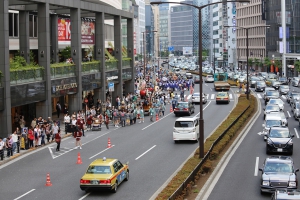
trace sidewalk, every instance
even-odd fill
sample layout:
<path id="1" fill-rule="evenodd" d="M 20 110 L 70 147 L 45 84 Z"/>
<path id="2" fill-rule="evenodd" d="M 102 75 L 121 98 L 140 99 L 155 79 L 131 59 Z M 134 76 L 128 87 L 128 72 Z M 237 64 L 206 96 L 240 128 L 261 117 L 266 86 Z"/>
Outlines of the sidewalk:
<path id="1" fill-rule="evenodd" d="M 21 148 L 19 153 L 14 153 L 12 157 L 11 155 L 9 158 L 6 157 L 7 153 L 6 149 L 4 152 L 4 159 L 1 161 L 0 159 L 0 166 L 22 155 L 26 154 L 42 147 L 44 147 L 42 146 L 40 147 L 36 147 L 29 149 L 25 150 L 21 150 Z M 61 131 L 62 139 L 68 137 L 72 135 L 72 133 L 65 134 L 65 130 L 64 119 L 63 120 L 64 116 L 62 113 L 60 116 L 60 118 L 57 118 L 57 115 L 52 115 L 52 120 L 55 121 L 60 121 L 60 127 Z M 55 141 L 47 143 L 47 141 L 44 142 L 46 142 L 45 146 L 55 143 Z"/>

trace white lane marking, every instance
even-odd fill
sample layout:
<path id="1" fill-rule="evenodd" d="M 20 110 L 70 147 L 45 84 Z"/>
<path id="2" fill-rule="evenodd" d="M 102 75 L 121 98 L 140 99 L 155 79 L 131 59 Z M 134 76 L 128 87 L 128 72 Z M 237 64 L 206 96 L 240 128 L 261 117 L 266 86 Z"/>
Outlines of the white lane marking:
<path id="1" fill-rule="evenodd" d="M 51 149 L 55 147 L 49 147 L 49 150 L 51 155 L 53 159 L 57 158 L 73 150 L 77 149 L 77 147 L 72 148 L 63 152 L 58 155 L 54 155 L 52 151 L 53 150 Z M 105 133 L 93 139 L 82 144 L 82 146 L 91 142 L 95 140 L 108 134 L 109 133 L 111 132 L 106 132 L 108 133 Z M 116 130 L 115 128 L 114 130 Z"/>
<path id="2" fill-rule="evenodd" d="M 34 191 L 36 189 L 33 189 L 20 196 L 14 199 L 15 200 L 17 200 L 21 198 Z"/>
<path id="3" fill-rule="evenodd" d="M 212 88 L 209 89 L 212 91 Z"/>
<path id="4" fill-rule="evenodd" d="M 149 149 L 135 159 L 136 160 L 137 160 L 147 153 L 151 150 L 157 146 L 155 145 Z"/>
<path id="5" fill-rule="evenodd" d="M 82 197 L 78 200 L 83 200 L 85 198 L 89 195 L 91 194 L 89 193 L 86 194 Z"/>
<path id="6" fill-rule="evenodd" d="M 214 99 L 215 95 L 216 94 L 211 94 L 211 99 Z"/>
<path id="7" fill-rule="evenodd" d="M 283 97 L 281 98 L 286 99 L 286 96 L 284 95 L 281 96 Z"/>
<path id="8" fill-rule="evenodd" d="M 288 116 L 291 117 L 290 113 L 289 112 L 288 110 L 287 112 Z"/>
<path id="9" fill-rule="evenodd" d="M 89 159 L 93 158 L 106 151 L 111 148 L 115 146 L 116 145 L 113 145 L 109 148 L 107 148 L 100 152 L 90 157 Z"/>
<path id="10" fill-rule="evenodd" d="M 258 169 L 259 161 L 259 157 L 256 157 L 256 161 L 255 166 L 254 176 L 257 176 L 258 174 Z"/>
<path id="11" fill-rule="evenodd" d="M 205 86 L 208 86 L 206 83 Z"/>
<path id="12" fill-rule="evenodd" d="M 161 118 L 157 121 L 156 121 L 149 125 L 143 128 L 142 130 L 144 130 L 158 122 L 163 119 L 172 114 L 174 113 L 172 112 L 168 114 Z"/>
<path id="13" fill-rule="evenodd" d="M 208 107 L 211 102 L 210 100 L 208 103 L 203 109 L 204 110 Z M 197 115 L 194 115 L 197 117 L 200 113 L 201 112 L 197 113 Z"/>
<path id="14" fill-rule="evenodd" d="M 192 95 L 190 95 L 192 94 L 188 95 L 187 99 L 190 99 Z"/>
<path id="15" fill-rule="evenodd" d="M 257 96 L 259 99 L 263 99 L 262 98 L 261 94 L 257 94 Z"/>
<path id="16" fill-rule="evenodd" d="M 294 128 L 297 138 L 299 138 L 299 135 L 296 128 Z"/>
<path id="17" fill-rule="evenodd" d="M 229 98 L 232 99 L 233 98 L 232 94 L 229 94 Z"/>

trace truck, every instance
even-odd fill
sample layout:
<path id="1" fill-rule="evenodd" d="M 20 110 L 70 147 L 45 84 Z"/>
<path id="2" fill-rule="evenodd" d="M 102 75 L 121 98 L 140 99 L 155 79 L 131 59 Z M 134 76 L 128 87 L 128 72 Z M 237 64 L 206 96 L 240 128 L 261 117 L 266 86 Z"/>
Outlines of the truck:
<path id="1" fill-rule="evenodd" d="M 228 90 L 230 89 L 230 85 L 227 81 L 228 77 L 227 73 L 215 73 L 214 76 L 214 87 L 216 91 L 220 91 L 221 89 L 221 91 Z"/>

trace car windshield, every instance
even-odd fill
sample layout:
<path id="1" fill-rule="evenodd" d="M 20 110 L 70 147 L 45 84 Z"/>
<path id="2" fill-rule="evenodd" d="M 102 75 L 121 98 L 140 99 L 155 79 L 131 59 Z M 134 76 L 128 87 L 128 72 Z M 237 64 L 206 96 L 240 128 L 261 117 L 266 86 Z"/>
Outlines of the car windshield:
<path id="1" fill-rule="evenodd" d="M 177 108 L 188 108 L 188 103 L 184 102 L 180 102 L 177 104 Z"/>
<path id="2" fill-rule="evenodd" d="M 279 97 L 279 93 L 276 91 L 267 91 L 266 95 L 267 93 L 267 96 L 270 96 Z"/>
<path id="3" fill-rule="evenodd" d="M 198 93 L 194 93 L 193 96 L 200 96 L 200 94 Z"/>
<path id="4" fill-rule="evenodd" d="M 175 123 L 175 127 L 193 127 L 193 121 L 176 121 Z"/>
<path id="5" fill-rule="evenodd" d="M 280 111 L 280 109 L 278 105 L 270 105 L 266 106 L 266 109 L 264 110 L 269 111 Z"/>
<path id="6" fill-rule="evenodd" d="M 218 96 L 224 97 L 227 96 L 227 93 L 218 93 L 217 97 Z"/>
<path id="7" fill-rule="evenodd" d="M 254 81 L 261 80 L 259 78 L 255 77 L 251 77 L 251 80 Z"/>
<path id="8" fill-rule="evenodd" d="M 213 78 L 213 76 L 211 75 L 207 75 L 207 78 Z"/>
<path id="9" fill-rule="evenodd" d="M 89 174 L 111 174 L 111 171 L 110 166 L 89 166 L 89 168 L 88 168 L 86 173 Z"/>
<path id="10" fill-rule="evenodd" d="M 287 85 L 281 85 L 280 88 L 283 89 L 289 89 L 289 86 Z"/>
<path id="11" fill-rule="evenodd" d="M 257 82 L 257 85 L 260 86 L 266 86 L 265 82 L 259 81 L 261 82 Z"/>
<path id="12" fill-rule="evenodd" d="M 280 105 L 283 104 L 282 100 L 278 99 L 272 99 L 268 102 L 271 104 L 276 104 Z"/>
<path id="13" fill-rule="evenodd" d="M 293 168 L 292 164 L 288 163 L 278 163 L 272 162 L 268 162 L 265 164 L 264 171 L 265 172 L 274 172 L 289 173 L 293 173 Z"/>
<path id="14" fill-rule="evenodd" d="M 269 136 L 273 138 L 288 138 L 290 137 L 289 132 L 289 130 L 271 130 Z"/>
<path id="15" fill-rule="evenodd" d="M 285 81 L 288 80 L 284 77 L 280 77 L 279 80 L 281 81 Z"/>
<path id="16" fill-rule="evenodd" d="M 266 127 L 269 128 L 275 126 L 280 126 L 281 125 L 281 121 L 279 120 L 266 120 Z"/>

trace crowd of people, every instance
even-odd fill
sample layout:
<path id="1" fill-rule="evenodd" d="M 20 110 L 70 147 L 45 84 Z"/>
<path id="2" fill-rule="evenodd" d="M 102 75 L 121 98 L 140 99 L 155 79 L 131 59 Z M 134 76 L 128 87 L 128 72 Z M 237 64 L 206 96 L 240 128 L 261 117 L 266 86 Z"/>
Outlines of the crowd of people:
<path id="1" fill-rule="evenodd" d="M 194 83 L 192 79 L 189 79 L 170 70 L 154 65 L 153 66 L 147 65 L 145 72 L 142 66 L 137 65 L 136 68 L 135 88 L 134 93 L 128 93 L 122 97 L 118 96 L 113 100 L 108 93 L 105 103 L 98 99 L 94 105 L 93 95 L 91 93 L 84 98 L 87 100 L 86 109 L 75 112 L 70 114 L 65 104 L 63 108 L 57 101 L 56 109 L 58 119 L 62 110 L 64 114 L 64 124 L 65 134 L 72 133 L 76 141 L 76 146 L 81 149 L 82 147 L 80 138 L 85 136 L 85 131 L 97 130 L 101 129 L 104 124 L 107 130 L 110 126 L 119 127 L 131 126 L 137 123 L 145 123 L 145 115 L 150 115 L 149 120 L 153 122 L 156 115 L 160 117 L 164 116 L 167 104 L 171 104 L 174 110 L 176 104 L 179 99 L 184 100 L 184 91 L 193 89 Z M 6 156 L 9 157 L 16 153 L 18 148 L 23 149 L 37 148 L 51 142 L 55 141 L 57 145 L 56 151 L 60 151 L 60 144 L 62 136 L 60 128 L 60 121 L 53 121 L 49 116 L 47 120 L 40 117 L 32 120 L 31 125 L 28 129 L 25 126 L 24 116 L 18 116 L 15 121 L 16 129 L 8 138 L 0 138 L 0 158 L 3 157 L 5 148 L 7 153 Z"/>

